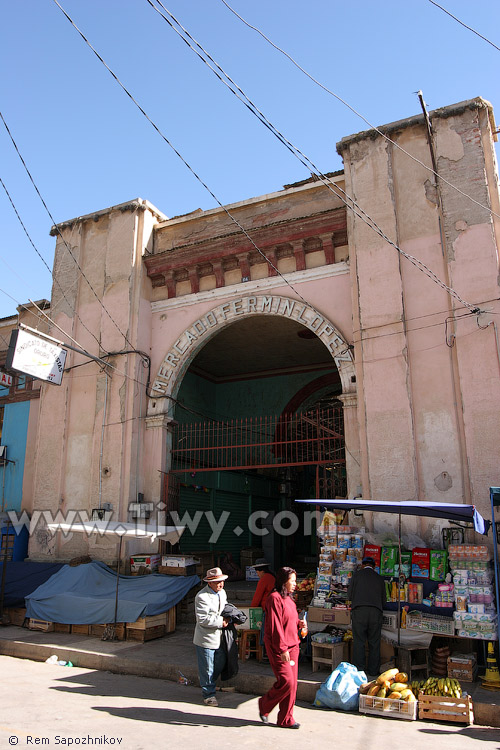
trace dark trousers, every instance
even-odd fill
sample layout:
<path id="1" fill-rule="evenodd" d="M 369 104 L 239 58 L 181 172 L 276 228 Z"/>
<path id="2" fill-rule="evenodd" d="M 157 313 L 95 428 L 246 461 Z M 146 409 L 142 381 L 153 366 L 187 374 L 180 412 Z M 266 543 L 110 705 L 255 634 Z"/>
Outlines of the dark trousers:
<path id="1" fill-rule="evenodd" d="M 360 606 L 353 609 L 351 613 L 353 641 L 353 664 L 360 670 L 365 671 L 371 675 L 378 675 L 380 671 L 380 647 L 382 623 L 383 618 L 382 611 L 375 607 L 367 606 Z M 365 643 L 368 642 L 368 662 L 366 665 L 365 654 Z"/>
<path id="2" fill-rule="evenodd" d="M 293 712 L 297 689 L 298 671 L 299 645 L 289 649 L 290 659 L 296 663 L 292 666 L 290 662 L 282 662 L 279 655 L 275 653 L 268 642 L 266 644 L 268 656 L 276 681 L 269 691 L 259 699 L 259 713 L 267 716 L 278 703 L 279 709 L 277 721 L 277 726 L 290 726 L 295 723 Z"/>

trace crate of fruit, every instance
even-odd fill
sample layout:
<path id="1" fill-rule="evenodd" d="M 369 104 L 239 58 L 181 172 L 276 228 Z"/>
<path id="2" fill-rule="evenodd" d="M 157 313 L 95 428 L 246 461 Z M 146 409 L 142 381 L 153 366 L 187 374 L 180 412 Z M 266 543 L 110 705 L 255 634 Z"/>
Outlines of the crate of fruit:
<path id="1" fill-rule="evenodd" d="M 408 720 L 413 721 L 417 719 L 417 700 L 411 702 L 407 701 L 360 694 L 359 699 L 359 712 L 361 713 Z"/>
<path id="2" fill-rule="evenodd" d="M 424 632 L 428 632 L 445 635 L 454 635 L 455 628 L 454 621 L 451 617 L 445 617 L 437 615 L 432 615 L 416 611 L 408 612 L 406 623 L 406 629 L 418 630 Z"/>
<path id="3" fill-rule="evenodd" d="M 469 724 L 473 724 L 473 703 L 471 697 L 467 695 L 457 698 L 453 698 L 446 696 L 439 696 L 427 695 L 420 691 L 418 698 L 419 714 L 419 719 L 429 719 L 433 721 L 445 721 Z"/>

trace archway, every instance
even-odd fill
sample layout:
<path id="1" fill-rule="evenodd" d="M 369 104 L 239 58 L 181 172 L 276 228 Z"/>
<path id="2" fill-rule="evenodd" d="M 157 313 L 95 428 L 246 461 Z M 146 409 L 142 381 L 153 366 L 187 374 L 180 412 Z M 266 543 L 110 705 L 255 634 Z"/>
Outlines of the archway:
<path id="1" fill-rule="evenodd" d="M 329 391 L 339 396 L 346 391 L 354 395 L 355 379 L 350 348 L 333 324 L 311 306 L 280 296 L 261 296 L 242 298 L 216 307 L 202 315 L 177 338 L 164 358 L 151 389 L 160 398 L 151 398 L 148 411 L 150 416 L 169 413 L 174 417 L 166 468 L 179 491 L 177 508 L 181 515 L 204 513 L 191 540 L 184 534 L 182 547 L 185 552 L 200 551 L 200 540 L 213 549 L 232 551 L 237 559 L 241 547 L 259 544 L 259 533 L 246 522 L 252 514 L 269 512 L 275 515 L 291 510 L 293 496 L 311 496 L 317 484 L 307 484 L 315 474 L 306 468 L 316 463 L 324 468 L 335 451 L 343 450 L 343 435 L 332 436 L 332 422 L 318 412 L 313 418 L 300 414 L 297 420 L 286 420 L 286 435 L 281 431 L 283 410 L 296 399 L 297 406 L 306 401 L 313 402 Z M 223 528 L 215 542 L 207 515 L 211 512 L 215 525 L 229 507 L 232 515 L 229 528 Z M 288 536 L 277 555 L 290 553 L 290 540 Z M 338 401 L 336 406 L 342 418 L 342 407 Z M 295 551 L 308 552 L 296 544 Z M 314 540 L 307 541 L 312 550 Z"/>

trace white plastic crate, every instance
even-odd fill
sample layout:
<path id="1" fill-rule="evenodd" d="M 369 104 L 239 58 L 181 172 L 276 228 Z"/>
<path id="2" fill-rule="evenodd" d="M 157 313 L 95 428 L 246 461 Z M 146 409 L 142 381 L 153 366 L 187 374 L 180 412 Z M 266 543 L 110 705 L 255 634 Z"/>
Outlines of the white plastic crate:
<path id="1" fill-rule="evenodd" d="M 383 628 L 391 629 L 393 630 L 397 629 L 397 620 L 398 616 L 397 612 L 383 611 L 383 619 L 382 624 Z"/>
<path id="2" fill-rule="evenodd" d="M 379 698 L 375 696 L 362 695 L 359 696 L 359 712 L 362 713 L 383 716 L 390 718 L 398 718 L 412 721 L 417 719 L 417 713 L 418 701 L 409 702 L 386 698 Z"/>

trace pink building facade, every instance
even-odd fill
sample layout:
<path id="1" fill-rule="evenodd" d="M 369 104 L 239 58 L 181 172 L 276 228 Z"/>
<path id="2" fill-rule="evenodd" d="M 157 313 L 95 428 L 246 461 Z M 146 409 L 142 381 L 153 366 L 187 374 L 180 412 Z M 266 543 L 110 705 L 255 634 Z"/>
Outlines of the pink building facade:
<path id="1" fill-rule="evenodd" d="M 24 508 L 34 516 L 84 514 L 98 508 L 123 521 L 130 520 L 130 506 L 139 496 L 154 507 L 150 520 L 163 517 L 165 477 L 171 471 L 174 412 L 189 378 L 199 386 L 202 352 L 210 352 L 211 392 L 228 408 L 236 385 L 275 377 L 273 400 L 300 404 L 302 393 L 321 395 L 327 386 L 342 410 L 346 487 L 344 496 L 377 499 L 474 503 L 488 517 L 490 486 L 500 484 L 498 429 L 500 422 L 499 278 L 498 249 L 500 206 L 494 143 L 496 129 L 490 104 L 479 98 L 431 112 L 432 134 L 430 140 L 423 115 L 342 139 L 336 146 L 344 161 L 344 171 L 232 205 L 169 219 L 146 201 L 139 199 L 61 224 L 53 231 L 57 238 L 51 318 L 85 350 L 109 363 L 108 368 L 70 351 L 62 386 L 42 385 L 30 502 Z M 66 560 L 84 553 L 110 562 L 116 555 L 116 544 L 103 538 L 47 536 L 42 516 L 30 539 L 30 558 Z M 434 521 L 408 519 L 407 528 L 431 540 L 440 532 Z M 237 352 L 253 353 L 251 368 L 237 370 Z M 378 519 L 366 516 L 365 523 L 376 530 Z M 311 355 L 305 348 L 304 330 L 312 342 Z M 127 553 L 144 551 L 130 544 Z M 227 337 L 228 349 L 216 345 Z"/>

